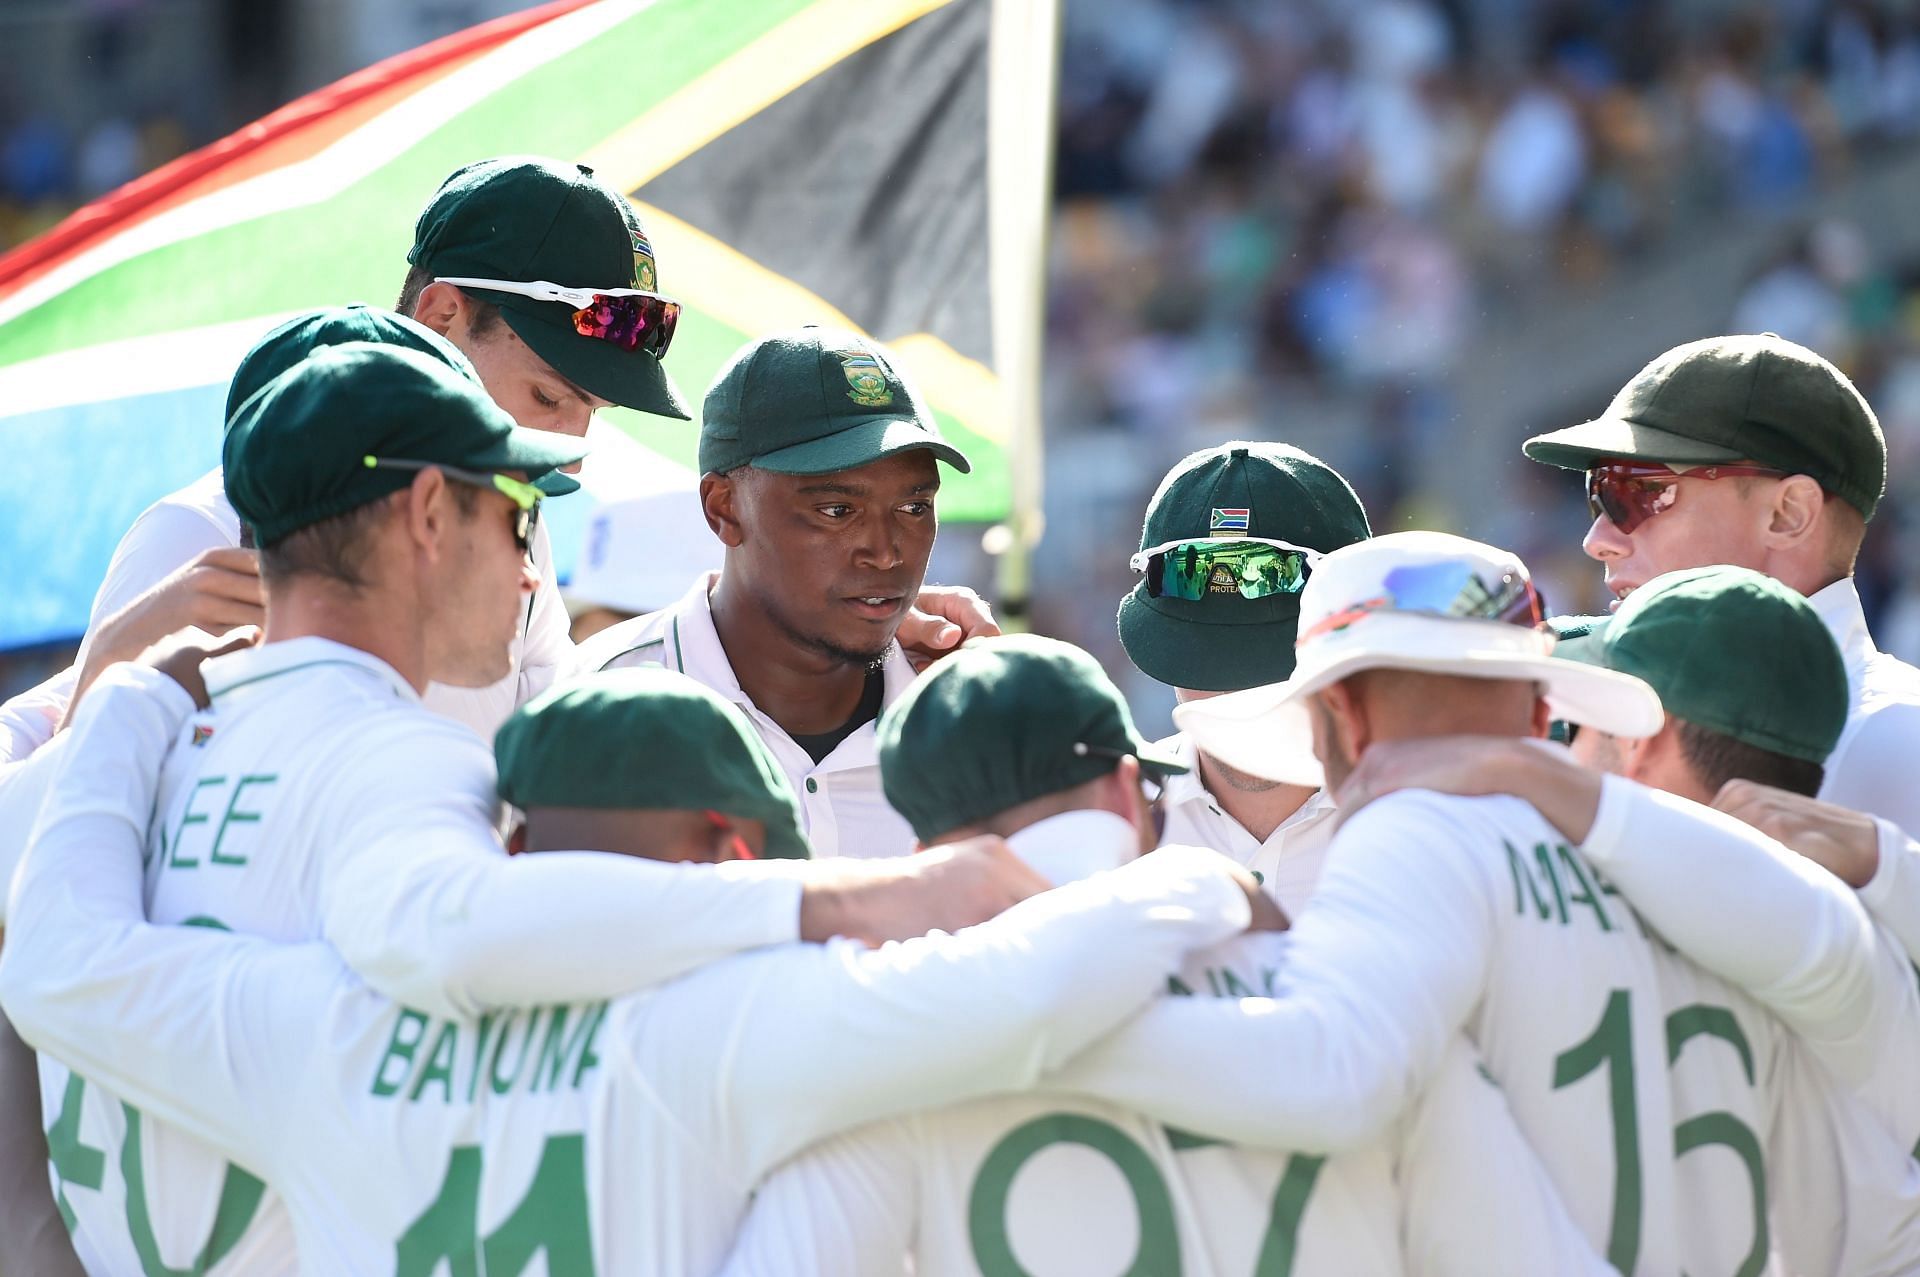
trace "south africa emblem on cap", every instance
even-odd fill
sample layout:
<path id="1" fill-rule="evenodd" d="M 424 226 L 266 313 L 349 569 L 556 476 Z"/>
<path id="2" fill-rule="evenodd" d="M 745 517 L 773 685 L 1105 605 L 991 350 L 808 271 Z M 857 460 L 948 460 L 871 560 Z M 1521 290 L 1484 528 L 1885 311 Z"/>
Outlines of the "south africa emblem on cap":
<path id="1" fill-rule="evenodd" d="M 1212 508 L 1209 523 L 1209 532 L 1215 534 L 1222 533 L 1243 535 L 1249 530 L 1250 516 L 1250 508 Z"/>
<path id="2" fill-rule="evenodd" d="M 867 352 L 842 352 L 840 356 L 845 376 L 850 388 L 848 394 L 852 402 L 869 407 L 883 407 L 892 404 L 893 395 L 877 358 Z"/>
<path id="3" fill-rule="evenodd" d="M 631 246 L 634 256 L 634 288 L 652 291 L 656 289 L 656 267 L 650 244 L 640 230 L 629 228 Z"/>

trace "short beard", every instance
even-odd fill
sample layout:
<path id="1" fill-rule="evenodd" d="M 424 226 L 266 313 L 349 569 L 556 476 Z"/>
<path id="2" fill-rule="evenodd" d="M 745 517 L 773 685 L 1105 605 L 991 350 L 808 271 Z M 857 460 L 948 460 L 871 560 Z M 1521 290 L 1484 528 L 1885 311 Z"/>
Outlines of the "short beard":
<path id="1" fill-rule="evenodd" d="M 780 609 L 770 605 L 763 598 L 762 605 L 766 615 L 786 638 L 800 648 L 824 656 L 838 664 L 863 667 L 870 672 L 879 668 L 894 643 L 891 636 L 876 650 L 863 652 L 850 649 L 825 638 L 805 633 L 788 621 Z"/>
<path id="2" fill-rule="evenodd" d="M 1284 782 L 1258 777 L 1226 765 L 1217 758 L 1209 756 L 1213 771 L 1220 781 L 1237 792 L 1253 794 L 1269 792 L 1282 786 Z"/>

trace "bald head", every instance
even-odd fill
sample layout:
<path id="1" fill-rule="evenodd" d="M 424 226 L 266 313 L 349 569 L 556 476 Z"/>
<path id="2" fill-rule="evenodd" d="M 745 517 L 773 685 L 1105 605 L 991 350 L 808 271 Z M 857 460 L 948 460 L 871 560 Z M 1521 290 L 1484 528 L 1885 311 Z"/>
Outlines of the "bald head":
<path id="1" fill-rule="evenodd" d="M 1378 740 L 1416 739 L 1459 734 L 1520 737 L 1545 736 L 1550 718 L 1538 684 L 1524 681 L 1483 679 L 1400 669 L 1365 670 L 1322 690 L 1311 699 L 1315 749 L 1325 770 L 1328 790 L 1337 791 L 1369 745 Z"/>

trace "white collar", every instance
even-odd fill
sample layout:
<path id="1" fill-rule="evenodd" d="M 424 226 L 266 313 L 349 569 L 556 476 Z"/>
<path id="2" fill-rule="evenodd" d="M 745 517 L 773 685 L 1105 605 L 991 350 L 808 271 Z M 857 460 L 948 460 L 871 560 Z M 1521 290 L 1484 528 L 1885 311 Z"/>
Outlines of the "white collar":
<path id="1" fill-rule="evenodd" d="M 390 664 L 363 650 L 316 635 L 269 642 L 207 661 L 201 672 L 210 696 L 218 697 L 245 685 L 312 665 L 352 666 L 387 685 L 400 698 L 416 705 L 422 701 L 418 693 Z"/>
<path id="2" fill-rule="evenodd" d="M 1850 674 L 1858 670 L 1877 650 L 1870 635 L 1854 580 L 1849 575 L 1807 597 L 1809 602 L 1839 644 L 1845 664 Z"/>
<path id="3" fill-rule="evenodd" d="M 1109 811 L 1082 808 L 1048 817 L 1014 833 L 1006 840 L 1014 853 L 1057 887 L 1123 864 L 1140 855 L 1139 833 L 1129 821 Z"/>

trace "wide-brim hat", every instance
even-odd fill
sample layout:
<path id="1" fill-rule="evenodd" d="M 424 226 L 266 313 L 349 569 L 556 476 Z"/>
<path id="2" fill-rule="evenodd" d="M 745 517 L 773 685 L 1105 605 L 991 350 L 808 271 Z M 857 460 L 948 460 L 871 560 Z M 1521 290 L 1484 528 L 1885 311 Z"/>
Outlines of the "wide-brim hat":
<path id="1" fill-rule="evenodd" d="M 1314 751 L 1308 697 L 1364 669 L 1388 668 L 1492 680 L 1528 681 L 1540 684 L 1554 717 L 1631 739 L 1654 735 L 1665 721 L 1658 697 L 1644 681 L 1608 670 L 1552 658 L 1553 633 L 1524 619 L 1494 619 L 1489 613 L 1532 592 L 1520 559 L 1488 545 L 1437 532 L 1391 534 L 1342 549 L 1322 560 L 1301 594 L 1302 616 L 1295 671 L 1287 681 L 1187 703 L 1174 710 L 1175 723 L 1206 753 L 1237 770 L 1288 784 L 1320 786 L 1325 776 Z"/>

